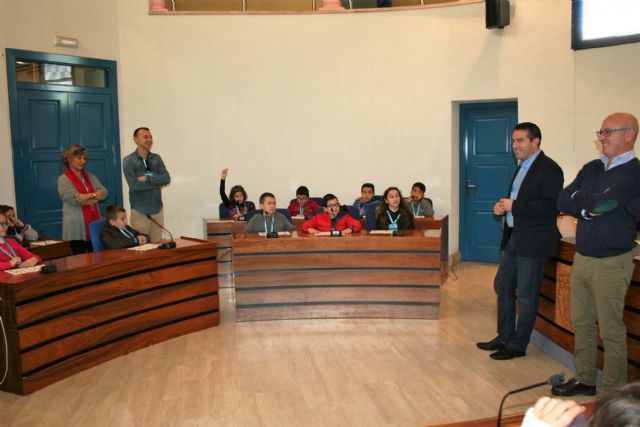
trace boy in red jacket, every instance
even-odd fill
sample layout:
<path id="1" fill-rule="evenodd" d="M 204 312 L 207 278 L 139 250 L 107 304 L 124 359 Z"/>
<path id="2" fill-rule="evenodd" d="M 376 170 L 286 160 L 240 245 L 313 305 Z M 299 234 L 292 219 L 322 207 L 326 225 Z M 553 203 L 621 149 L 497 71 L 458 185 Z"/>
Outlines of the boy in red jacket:
<path id="1" fill-rule="evenodd" d="M 360 231 L 362 227 L 361 223 L 350 216 L 348 212 L 341 211 L 339 202 L 336 196 L 332 194 L 328 194 L 323 197 L 323 202 L 324 212 L 323 212 L 304 222 L 301 227 L 301 231 L 311 234 L 316 234 L 320 232 L 339 231 L 343 234 L 349 234 Z"/>

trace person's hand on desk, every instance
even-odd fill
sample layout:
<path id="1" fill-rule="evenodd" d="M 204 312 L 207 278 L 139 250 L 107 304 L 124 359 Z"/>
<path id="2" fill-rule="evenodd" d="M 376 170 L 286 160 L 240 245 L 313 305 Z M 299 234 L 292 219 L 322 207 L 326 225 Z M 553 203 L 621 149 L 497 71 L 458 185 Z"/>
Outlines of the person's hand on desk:
<path id="1" fill-rule="evenodd" d="M 243 214 L 239 213 L 235 213 L 237 214 L 232 215 L 232 219 L 235 221 L 238 221 L 242 216 L 243 218 Z"/>
<path id="2" fill-rule="evenodd" d="M 14 257 L 9 260 L 12 268 L 20 264 L 21 262 L 21 258 L 19 257 Z"/>
<path id="3" fill-rule="evenodd" d="M 554 398 L 545 397 L 539 399 L 534 406 L 533 411 L 535 418 L 548 424 L 553 427 L 564 427 L 569 426 L 580 413 L 584 412 L 585 408 L 579 405 L 573 400 L 565 400 Z"/>
<path id="4" fill-rule="evenodd" d="M 352 234 L 353 232 L 354 231 L 350 228 L 347 228 L 343 230 L 342 231 L 341 233 L 344 235 L 347 234 Z"/>
<path id="5" fill-rule="evenodd" d="M 311 235 L 314 235 L 318 233 L 318 230 L 313 228 L 309 228 L 308 230 L 307 228 L 307 233 Z"/>
<path id="6" fill-rule="evenodd" d="M 38 264 L 38 259 L 34 257 L 32 257 L 23 262 L 19 263 L 19 267 L 23 268 L 26 267 L 32 267 Z"/>
<path id="7" fill-rule="evenodd" d="M 138 236 L 138 241 L 140 245 L 144 245 L 144 244 L 148 243 L 148 240 L 146 236 L 141 234 L 141 235 Z"/>

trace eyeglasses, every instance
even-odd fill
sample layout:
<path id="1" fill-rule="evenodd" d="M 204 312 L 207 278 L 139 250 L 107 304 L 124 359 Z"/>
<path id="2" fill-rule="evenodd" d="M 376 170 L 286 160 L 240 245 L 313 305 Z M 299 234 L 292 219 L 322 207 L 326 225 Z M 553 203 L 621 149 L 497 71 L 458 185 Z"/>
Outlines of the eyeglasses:
<path id="1" fill-rule="evenodd" d="M 327 208 L 338 208 L 341 206 L 338 204 L 331 204 L 327 205 Z"/>
<path id="2" fill-rule="evenodd" d="M 595 132 L 598 137 L 603 136 L 603 135 L 607 137 L 611 136 L 614 132 L 619 131 L 625 131 L 631 129 L 629 128 L 617 128 L 615 129 L 602 129 Z"/>
<path id="3" fill-rule="evenodd" d="M 7 222 L 0 222 L 0 226 L 7 227 L 9 226 L 9 223 Z"/>

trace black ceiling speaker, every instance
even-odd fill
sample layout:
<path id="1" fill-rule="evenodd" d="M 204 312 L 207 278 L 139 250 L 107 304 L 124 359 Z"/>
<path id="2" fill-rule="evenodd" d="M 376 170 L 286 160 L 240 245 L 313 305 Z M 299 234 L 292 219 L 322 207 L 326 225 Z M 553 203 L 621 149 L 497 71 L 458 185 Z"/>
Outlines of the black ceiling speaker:
<path id="1" fill-rule="evenodd" d="M 486 10 L 486 29 L 499 28 L 503 28 L 510 24 L 510 9 L 509 0 L 485 0 Z"/>

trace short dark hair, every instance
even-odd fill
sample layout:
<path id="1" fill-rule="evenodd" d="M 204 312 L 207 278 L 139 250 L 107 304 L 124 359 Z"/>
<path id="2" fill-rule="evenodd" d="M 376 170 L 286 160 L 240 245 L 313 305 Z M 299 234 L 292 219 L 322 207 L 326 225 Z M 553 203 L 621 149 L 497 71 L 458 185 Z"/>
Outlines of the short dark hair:
<path id="1" fill-rule="evenodd" d="M 540 128 L 536 124 L 529 122 L 522 122 L 515 126 L 514 130 L 526 130 L 528 133 L 528 138 L 532 141 L 537 138 L 541 141 L 542 137 Z"/>
<path id="2" fill-rule="evenodd" d="M 305 186 L 299 186 L 296 191 L 296 196 L 301 195 L 305 195 L 303 196 L 309 197 L 309 189 Z"/>
<path id="3" fill-rule="evenodd" d="M 133 133 L 133 137 L 136 137 L 139 132 L 139 131 L 144 130 L 149 131 L 151 130 L 147 127 L 139 127 L 135 129 Z"/>
<path id="4" fill-rule="evenodd" d="M 322 197 L 322 203 L 323 207 L 327 207 L 328 206 L 328 202 L 338 198 L 333 194 L 329 193 Z"/>
<path id="5" fill-rule="evenodd" d="M 15 210 L 12 206 L 6 205 L 0 205 L 0 213 L 5 214 L 9 211 L 11 210 Z"/>
<path id="6" fill-rule="evenodd" d="M 275 200 L 275 196 L 273 193 L 269 192 L 265 192 L 263 193 L 262 193 L 259 199 L 259 203 L 261 204 L 264 203 L 265 199 L 269 197 L 274 198 Z"/>
<path id="7" fill-rule="evenodd" d="M 105 213 L 106 218 L 108 221 L 117 219 L 118 213 L 123 212 L 127 213 L 126 212 L 126 211 L 122 206 L 118 205 L 111 205 L 106 208 Z"/>
<path id="8" fill-rule="evenodd" d="M 361 187 L 361 191 L 365 188 L 371 188 L 373 193 L 375 193 L 375 188 L 374 184 L 370 183 L 363 183 Z"/>
<path id="9" fill-rule="evenodd" d="M 411 188 L 414 189 L 412 188 L 418 187 L 423 193 L 426 192 L 426 188 L 424 184 L 420 182 L 417 182 L 413 184 Z"/>

